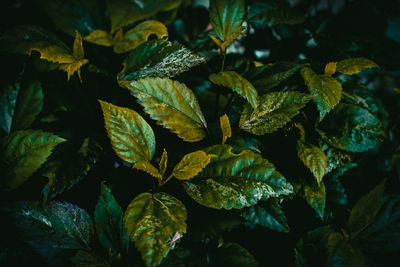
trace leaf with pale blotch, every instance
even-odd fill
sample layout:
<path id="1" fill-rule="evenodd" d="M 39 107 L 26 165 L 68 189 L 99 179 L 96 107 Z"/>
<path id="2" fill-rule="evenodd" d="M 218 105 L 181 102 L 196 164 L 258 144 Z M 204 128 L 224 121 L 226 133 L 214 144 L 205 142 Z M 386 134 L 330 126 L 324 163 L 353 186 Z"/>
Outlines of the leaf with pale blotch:
<path id="1" fill-rule="evenodd" d="M 130 52 L 130 53 L 123 63 L 124 67 L 122 71 L 118 75 L 118 80 L 122 80 L 133 81 L 147 76 L 172 77 L 190 69 L 190 68 L 205 62 L 205 58 L 202 57 L 195 54 L 191 51 L 180 44 L 162 40 L 151 40 L 153 41 L 148 41 L 140 45 Z"/>
<path id="2" fill-rule="evenodd" d="M 144 161 L 139 161 L 133 164 L 135 165 L 131 166 L 136 169 L 141 170 L 146 172 L 152 176 L 159 179 L 162 179 L 162 175 L 160 173 L 149 161 L 143 160 Z"/>
<path id="3" fill-rule="evenodd" d="M 248 101 L 253 108 L 257 108 L 258 102 L 257 104 L 258 96 L 257 91 L 251 83 L 240 75 L 233 71 L 224 71 L 226 72 L 221 72 L 217 74 L 211 74 L 208 79 L 215 84 L 226 87 L 230 88 Z"/>
<path id="4" fill-rule="evenodd" d="M 327 164 L 327 158 L 324 152 L 318 147 L 312 144 L 305 141 L 297 140 L 297 152 L 298 156 L 303 163 L 312 173 L 316 179 L 318 184 L 321 182 L 326 170 Z"/>
<path id="5" fill-rule="evenodd" d="M 114 40 L 114 51 L 117 53 L 124 53 L 129 51 L 135 48 L 141 44 L 147 41 L 150 35 L 156 35 L 158 39 L 164 39 L 164 40 L 168 38 L 168 31 L 166 26 L 162 23 L 158 21 L 152 20 L 148 20 L 139 24 L 125 33 L 121 40 Z"/>
<path id="6" fill-rule="evenodd" d="M 256 204 L 261 199 L 265 200 L 271 197 L 277 197 L 281 195 L 287 195 L 293 192 L 293 188 L 279 172 L 275 171 L 275 167 L 270 162 L 259 155 L 249 150 L 244 150 L 239 154 L 235 154 L 231 152 L 232 147 L 227 145 L 216 145 L 204 149 L 205 152 L 216 155 L 202 172 L 196 177 L 185 183 L 185 190 L 196 202 L 207 207 L 219 209 L 230 209 L 234 208 L 239 209 Z"/>
<path id="7" fill-rule="evenodd" d="M 327 113 L 334 107 L 338 104 L 341 98 L 342 94 L 342 85 L 335 79 L 328 75 L 317 75 L 310 67 L 302 68 L 301 73 L 306 84 L 310 92 L 313 96 L 313 99 L 320 113 L 320 120 L 322 120 Z"/>
<path id="8" fill-rule="evenodd" d="M 226 113 L 220 117 L 220 126 L 222 133 L 222 144 L 224 144 L 228 138 L 232 136 L 231 132 L 231 128 L 229 120 L 229 118 Z"/>
<path id="9" fill-rule="evenodd" d="M 124 225 L 123 212 L 111 192 L 111 189 L 106 186 L 103 181 L 101 184 L 101 192 L 97 203 L 95 207 L 94 214 L 96 230 L 98 238 L 100 242 L 104 249 L 108 252 L 110 251 L 112 255 L 116 256 L 119 254 L 123 254 L 128 252 L 129 244 L 130 240 Z"/>
<path id="10" fill-rule="evenodd" d="M 385 185 L 386 179 L 385 179 L 376 186 L 376 187 L 366 194 L 356 203 L 352 209 L 348 222 L 348 226 L 353 236 L 353 237 L 362 231 L 372 222 L 379 210 L 384 192 Z"/>
<path id="11" fill-rule="evenodd" d="M 245 105 L 239 123 L 239 128 L 256 135 L 262 135 L 274 132 L 288 123 L 292 118 L 298 114 L 300 109 L 304 107 L 307 102 L 311 99 L 310 95 L 295 92 L 290 91 L 286 92 L 274 92 L 265 94 L 259 97 L 258 109 L 254 109 L 248 104 Z"/>
<path id="12" fill-rule="evenodd" d="M 223 45 L 223 47 L 220 46 L 223 51 L 225 51 L 225 48 L 230 44 L 237 38 L 242 35 L 243 29 L 242 23 L 244 22 L 246 10 L 245 5 L 245 1 L 241 0 L 210 0 L 210 7 L 209 12 L 210 22 L 214 31 Z"/>
<path id="13" fill-rule="evenodd" d="M 337 62 L 330 62 L 327 64 L 326 65 L 324 70 L 325 74 L 330 75 L 332 75 L 336 73 L 336 68 Z"/>
<path id="14" fill-rule="evenodd" d="M 323 121 L 318 124 L 317 132 L 318 132 L 324 141 L 336 148 L 353 152 L 362 152 L 371 149 L 380 143 L 384 136 L 384 132 L 383 127 L 378 118 L 366 109 L 360 107 L 352 104 L 340 103 Z"/>
<path id="15" fill-rule="evenodd" d="M 147 266 L 155 266 L 160 264 L 163 258 L 167 256 L 173 245 L 177 240 L 172 241 L 172 238 L 179 239 L 186 231 L 187 226 L 185 222 L 187 217 L 186 209 L 182 202 L 172 196 L 162 192 L 153 194 L 149 193 L 143 193 L 135 197 L 126 209 L 124 217 L 125 224 L 128 234 L 141 254 L 143 259 Z"/>
<path id="16" fill-rule="evenodd" d="M 154 78 L 149 77 L 129 83 L 129 88 L 132 94 L 137 98 L 139 103 L 144 107 L 144 111 L 149 114 L 151 118 L 156 120 L 157 123 L 171 130 L 184 140 L 190 142 L 194 142 L 199 141 L 205 137 L 205 129 L 207 125 L 196 98 L 192 91 L 184 84 L 167 78 Z"/>
<path id="17" fill-rule="evenodd" d="M 208 154 L 203 151 L 199 150 L 185 155 L 180 162 L 176 164 L 173 170 L 172 175 L 176 178 L 180 180 L 189 180 L 198 174 L 210 163 L 211 159 L 217 155 Z"/>
<path id="18" fill-rule="evenodd" d="M 24 130 L 22 131 L 17 131 L 5 137 L 1 144 L 2 151 L 0 168 L 3 170 L 1 172 L 3 177 L 2 182 L 2 186 L 4 190 L 11 190 L 17 188 L 22 184 L 44 163 L 54 147 L 58 144 L 66 141 L 66 140 L 51 133 L 40 131 L 42 130 Z"/>
<path id="19" fill-rule="evenodd" d="M 379 67 L 376 63 L 368 59 L 359 57 L 361 58 L 352 58 L 344 60 L 337 62 L 336 69 L 336 71 L 341 73 L 344 74 L 351 75 L 356 74 L 362 71 L 367 68 L 372 68 Z"/>
<path id="20" fill-rule="evenodd" d="M 150 161 L 154 155 L 155 147 L 155 138 L 153 130 L 143 118 L 136 112 L 130 109 L 116 106 L 112 104 L 99 100 L 103 112 L 105 125 L 109 137 L 114 150 L 119 157 L 127 162 L 132 164 L 142 160 Z"/>
<path id="21" fill-rule="evenodd" d="M 315 183 L 306 184 L 303 188 L 303 196 L 311 207 L 314 209 L 321 219 L 324 217 L 325 206 L 326 200 L 326 193 L 325 186 L 324 182 L 321 181 L 319 185 L 318 184 L 314 182 Z"/>
<path id="22" fill-rule="evenodd" d="M 113 45 L 113 39 L 112 35 L 108 32 L 103 30 L 98 29 L 93 31 L 90 34 L 84 37 L 84 40 L 92 43 L 100 45 L 109 47 Z"/>
<path id="23" fill-rule="evenodd" d="M 272 198 L 266 201 L 262 201 L 255 205 L 251 207 L 245 209 L 241 212 L 241 216 L 248 221 L 254 224 L 258 224 L 265 227 L 281 232 L 288 232 L 290 229 L 287 223 L 287 219 L 281 207 L 277 198 Z"/>
<path id="24" fill-rule="evenodd" d="M 161 175 L 165 175 L 164 174 L 167 168 L 168 157 L 167 152 L 164 147 L 164 149 L 159 163 L 159 171 Z"/>

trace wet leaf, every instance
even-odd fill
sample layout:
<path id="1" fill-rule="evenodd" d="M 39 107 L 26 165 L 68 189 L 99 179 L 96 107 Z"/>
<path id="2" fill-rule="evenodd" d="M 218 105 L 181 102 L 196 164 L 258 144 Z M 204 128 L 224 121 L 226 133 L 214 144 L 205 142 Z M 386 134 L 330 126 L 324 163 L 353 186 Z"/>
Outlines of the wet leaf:
<path id="1" fill-rule="evenodd" d="M 372 68 L 379 67 L 376 63 L 368 59 L 359 57 L 360 58 L 352 58 L 344 60 L 337 62 L 336 68 L 337 72 L 338 72 L 349 75 L 357 74 L 367 68 Z"/>
<path id="2" fill-rule="evenodd" d="M 157 123 L 171 130 L 184 140 L 190 142 L 194 142 L 199 141 L 205 137 L 205 129 L 207 125 L 196 98 L 192 91 L 182 83 L 165 78 L 153 78 L 150 77 L 129 83 L 129 88 L 132 94 L 137 98 L 139 103 L 144 107 L 144 111 L 149 114 L 151 118 L 156 120 Z"/>
<path id="3" fill-rule="evenodd" d="M 147 266 L 155 266 L 161 263 L 162 259 L 166 257 L 172 245 L 172 239 L 177 235 L 182 236 L 186 231 L 186 225 L 185 221 L 187 217 L 185 206 L 177 199 L 163 192 L 153 194 L 149 193 L 143 193 L 135 197 L 126 209 L 124 217 L 125 226 L 131 239 L 135 244 Z"/>
<path id="4" fill-rule="evenodd" d="M 200 173 L 210 162 L 210 160 L 217 156 L 212 154 L 208 154 L 203 151 L 199 150 L 185 155 L 181 160 L 181 161 L 176 164 L 173 170 L 172 175 L 176 178 L 180 180 L 189 180 Z"/>
<path id="5" fill-rule="evenodd" d="M 230 122 L 229 123 L 229 118 L 226 113 L 220 117 L 220 126 L 222 133 L 222 144 L 224 144 L 228 138 L 232 136 Z"/>
<path id="6" fill-rule="evenodd" d="M 136 112 L 130 109 L 116 106 L 112 104 L 99 100 L 103 112 L 105 125 L 109 137 L 114 150 L 119 157 L 127 162 L 132 164 L 142 160 L 150 161 L 154 155 L 155 149 L 155 138 L 153 130 L 143 118 Z"/>

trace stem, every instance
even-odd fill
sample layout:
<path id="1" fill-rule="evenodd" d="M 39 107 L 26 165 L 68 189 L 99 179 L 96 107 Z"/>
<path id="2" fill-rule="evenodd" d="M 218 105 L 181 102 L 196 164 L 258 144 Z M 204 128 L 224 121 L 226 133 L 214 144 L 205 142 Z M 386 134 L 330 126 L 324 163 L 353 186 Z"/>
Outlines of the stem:
<path id="1" fill-rule="evenodd" d="M 222 59 L 221 72 L 225 71 L 224 70 L 225 61 L 226 55 L 226 51 L 223 51 L 221 50 Z"/>
<path id="2" fill-rule="evenodd" d="M 172 173 L 168 178 L 160 183 L 160 186 L 162 186 L 166 183 L 171 179 L 172 179 L 173 175 L 172 177 Z"/>

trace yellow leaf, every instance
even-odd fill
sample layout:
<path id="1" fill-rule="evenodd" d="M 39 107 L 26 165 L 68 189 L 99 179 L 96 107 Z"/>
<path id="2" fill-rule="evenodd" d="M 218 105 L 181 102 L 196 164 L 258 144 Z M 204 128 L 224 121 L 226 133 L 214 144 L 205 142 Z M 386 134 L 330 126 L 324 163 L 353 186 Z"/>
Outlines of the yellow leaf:
<path id="1" fill-rule="evenodd" d="M 146 172 L 152 176 L 160 180 L 162 179 L 162 175 L 159 172 L 149 161 L 145 160 L 144 161 L 140 161 L 133 164 L 135 165 L 131 166 L 136 169 L 141 170 Z"/>
<path id="2" fill-rule="evenodd" d="M 295 125 L 299 130 L 300 136 L 299 140 L 304 141 L 305 141 L 305 131 L 303 126 L 301 125 L 303 124 L 297 123 Z"/>
<path id="3" fill-rule="evenodd" d="M 329 75 L 333 75 L 336 71 L 336 68 L 337 62 L 329 62 L 325 67 L 325 71 L 324 69 L 325 74 Z"/>
<path id="4" fill-rule="evenodd" d="M 224 115 L 220 117 L 220 125 L 222 132 L 222 143 L 223 145 L 226 141 L 228 137 L 231 137 L 231 129 L 230 125 L 229 118 L 226 113 Z"/>
<path id="5" fill-rule="evenodd" d="M 66 64 L 61 64 L 59 68 L 60 69 L 67 72 L 67 79 L 69 80 L 72 75 L 73 75 L 76 71 L 81 82 L 82 82 L 80 71 L 81 66 L 82 66 L 88 63 L 88 60 L 86 59 L 80 59 L 82 60 L 77 60 L 72 63 Z"/>
<path id="6" fill-rule="evenodd" d="M 180 180 L 188 180 L 192 178 L 202 171 L 210 162 L 211 158 L 216 157 L 216 155 L 212 154 L 208 154 L 203 151 L 199 150 L 185 155 L 177 165 L 175 165 L 172 175 L 176 178 Z"/>
<path id="7" fill-rule="evenodd" d="M 108 47 L 113 45 L 113 39 L 111 34 L 103 30 L 93 30 L 89 35 L 85 36 L 84 40 L 85 40 L 92 43 Z"/>
<path id="8" fill-rule="evenodd" d="M 80 33 L 77 30 L 76 33 L 73 48 L 73 55 L 75 58 L 82 59 L 84 58 L 84 53 L 82 41 L 82 37 Z"/>
<path id="9" fill-rule="evenodd" d="M 359 57 L 360 58 L 352 58 L 344 60 L 338 62 L 336 68 L 337 71 L 343 74 L 351 75 L 356 74 L 367 68 L 372 68 L 379 67 L 376 63 L 368 59 Z"/>
<path id="10" fill-rule="evenodd" d="M 167 163 L 168 159 L 167 152 L 164 147 L 164 151 L 163 151 L 159 165 L 159 172 L 162 174 L 160 175 L 164 175 L 165 172 L 167 167 Z"/>
<path id="11" fill-rule="evenodd" d="M 325 173 L 327 165 L 327 158 L 324 152 L 318 147 L 312 144 L 298 140 L 297 145 L 297 150 L 298 156 L 305 166 L 309 169 L 316 179 L 317 183 L 320 184 Z"/>

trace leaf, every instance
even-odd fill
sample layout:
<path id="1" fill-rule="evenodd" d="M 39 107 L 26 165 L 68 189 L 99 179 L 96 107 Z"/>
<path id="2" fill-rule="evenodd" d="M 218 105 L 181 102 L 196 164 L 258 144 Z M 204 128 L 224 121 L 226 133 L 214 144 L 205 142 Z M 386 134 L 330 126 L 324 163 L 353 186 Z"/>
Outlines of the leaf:
<path id="1" fill-rule="evenodd" d="M 74 40 L 73 51 L 73 56 L 75 57 L 75 61 L 70 64 L 62 64 L 59 68 L 67 72 L 68 80 L 69 80 L 72 75 L 76 72 L 78 73 L 78 77 L 82 83 L 82 80 L 80 70 L 81 66 L 82 66 L 88 63 L 88 59 L 84 59 L 84 52 L 82 42 L 82 38 L 79 32 L 77 31 L 76 30 L 75 42 Z"/>
<path id="2" fill-rule="evenodd" d="M 167 168 L 168 157 L 167 152 L 164 147 L 164 149 L 161 157 L 161 159 L 159 165 L 159 171 L 161 175 L 165 175 L 164 174 Z"/>
<path id="3" fill-rule="evenodd" d="M 186 209 L 182 202 L 172 196 L 162 192 L 153 194 L 149 193 L 143 193 L 135 197 L 126 209 L 124 217 L 125 226 L 131 239 L 135 244 L 147 266 L 155 266 L 161 263 L 162 259 L 166 257 L 172 245 L 172 238 L 178 235 L 181 237 L 186 230 L 186 225 L 185 221 L 187 217 Z"/>
<path id="4" fill-rule="evenodd" d="M 228 138 L 232 136 L 230 122 L 229 123 L 229 118 L 226 113 L 220 117 L 220 126 L 222 133 L 222 144 L 224 144 Z"/>
<path id="5" fill-rule="evenodd" d="M 144 111 L 149 114 L 151 118 L 156 120 L 157 123 L 169 129 L 185 141 L 194 142 L 199 141 L 205 137 L 205 129 L 207 125 L 196 98 L 192 91 L 182 83 L 165 78 L 153 78 L 147 77 L 130 83 L 129 88 L 132 94 L 137 98 L 139 103 L 144 107 Z"/>
<path id="6" fill-rule="evenodd" d="M 22 184 L 44 163 L 54 147 L 58 144 L 66 141 L 66 140 L 51 133 L 40 131 L 42 130 L 25 130 L 15 132 L 9 135 L 4 138 L 1 145 L 2 149 L 1 166 L 3 177 L 3 190 L 12 190 L 18 187 Z"/>
<path id="7" fill-rule="evenodd" d="M 303 189 L 304 197 L 310 206 L 314 209 L 321 219 L 323 219 L 325 211 L 326 195 L 325 186 L 324 182 L 320 182 L 319 185 L 316 183 L 306 184 Z"/>
<path id="8" fill-rule="evenodd" d="M 286 24 L 292 25 L 302 23 L 306 18 L 303 12 L 294 8 L 285 3 L 287 2 L 277 1 L 270 1 L 266 2 L 260 1 L 252 3 L 249 7 L 247 16 L 249 21 L 258 23 L 262 25 L 265 24 L 271 25 Z"/>
<path id="9" fill-rule="evenodd" d="M 185 155 L 181 160 L 181 161 L 176 164 L 173 170 L 172 175 L 176 178 L 180 180 L 189 180 L 200 173 L 210 162 L 216 155 L 208 154 L 203 151 L 199 150 Z"/>
<path id="10" fill-rule="evenodd" d="M 129 51 L 135 48 L 141 44 L 147 41 L 150 35 L 155 34 L 157 37 L 157 39 L 164 39 L 164 40 L 168 38 L 168 34 L 167 27 L 162 23 L 158 21 L 152 20 L 148 20 L 139 24 L 125 33 L 121 40 L 115 40 L 114 47 L 114 51 L 117 53 L 124 53 Z"/>
<path id="11" fill-rule="evenodd" d="M 10 133 L 11 131 L 12 124 L 19 91 L 19 87 L 18 88 L 14 88 L 14 86 L 6 86 L 6 87 L 2 89 L 2 93 L 0 97 L 0 125 L 2 129 L 5 133 Z"/>
<path id="12" fill-rule="evenodd" d="M 74 266 L 79 267 L 88 267 L 86 266 L 95 267 L 109 267 L 110 265 L 106 262 L 92 253 L 83 250 L 79 250 L 71 259 L 71 260 L 74 264 Z"/>
<path id="13" fill-rule="evenodd" d="M 300 109 L 304 107 L 307 102 L 311 99 L 311 96 L 296 92 L 273 92 L 262 95 L 259 99 L 259 104 L 257 109 L 253 110 L 249 104 L 246 104 L 244 108 L 240 119 L 239 126 L 242 129 L 256 135 L 262 135 L 273 132 L 282 127 L 296 115 L 297 115 Z"/>
<path id="14" fill-rule="evenodd" d="M 109 47 L 113 45 L 113 38 L 111 34 L 106 31 L 99 29 L 97 29 L 93 31 L 88 35 L 84 37 L 84 40 L 92 43 L 104 46 Z"/>
<path id="15" fill-rule="evenodd" d="M 361 267 L 365 266 L 364 260 L 364 256 L 360 250 L 349 242 L 343 238 L 342 234 L 336 233 L 332 233 L 329 237 L 328 245 L 329 250 L 331 250 L 328 256 L 328 266 L 338 266 L 357 267 Z M 329 244 L 331 239 L 335 239 L 334 244 Z"/>
<path id="16" fill-rule="evenodd" d="M 244 266 L 253 267 L 258 267 L 259 265 L 255 259 L 250 253 L 250 252 L 240 245 L 232 242 L 228 242 L 221 247 L 216 250 L 212 255 L 211 253 L 210 261 L 212 266 L 239 266 L 246 267 Z"/>
<path id="17" fill-rule="evenodd" d="M 336 68 L 337 71 L 343 74 L 351 75 L 356 74 L 362 71 L 367 68 L 372 68 L 379 67 L 376 63 L 368 59 L 359 57 L 360 58 L 352 58 L 344 60 L 338 62 Z"/>
<path id="18" fill-rule="evenodd" d="M 257 108 L 258 95 L 256 90 L 252 84 L 240 75 L 233 71 L 224 71 L 226 72 L 221 72 L 217 74 L 211 74 L 208 79 L 215 84 L 226 87 L 230 88 L 236 92 L 241 96 L 247 100 L 254 109 Z"/>
<path id="19" fill-rule="evenodd" d="M 118 80 L 127 81 L 132 81 L 149 76 L 172 77 L 190 69 L 190 68 L 205 62 L 205 58 L 202 57 L 195 54 L 180 44 L 162 40 L 151 40 L 153 41 L 148 41 L 140 45 L 130 52 L 130 53 L 123 63 L 124 67 L 122 71 L 118 75 Z"/>
<path id="20" fill-rule="evenodd" d="M 326 75 L 331 75 L 335 74 L 336 70 L 336 68 L 337 62 L 328 62 L 330 63 L 326 64 L 325 69 L 324 71 Z"/>
<path id="21" fill-rule="evenodd" d="M 272 198 L 266 201 L 262 201 L 255 205 L 251 207 L 245 209 L 241 212 L 241 216 L 251 223 L 260 225 L 268 228 L 274 230 L 281 232 L 289 232 L 290 229 L 287 223 L 286 217 L 280 206 L 278 199 Z"/>
<path id="22" fill-rule="evenodd" d="M 131 166 L 136 169 L 141 170 L 146 172 L 152 176 L 159 179 L 162 179 L 162 175 L 160 173 L 149 161 L 145 160 L 141 161 L 139 161 L 133 164 L 135 165 Z"/>
<path id="23" fill-rule="evenodd" d="M 218 209 L 231 209 L 233 208 L 238 209 L 256 204 L 261 199 L 265 200 L 271 197 L 276 197 L 292 193 L 293 188 L 279 172 L 275 171 L 275 167 L 269 162 L 258 154 L 246 149 L 239 154 L 233 154 L 231 151 L 232 147 L 225 145 L 216 145 L 204 149 L 205 152 L 216 155 L 202 172 L 195 178 L 185 183 L 185 190 L 196 202 L 207 207 Z"/>
<path id="24" fill-rule="evenodd" d="M 348 226 L 353 236 L 355 236 L 362 231 L 372 222 L 379 210 L 381 202 L 384 192 L 384 187 L 386 179 L 381 182 L 372 190 L 361 198 L 354 206 L 349 217 Z"/>
<path id="25" fill-rule="evenodd" d="M 298 156 L 303 163 L 312 173 L 316 179 L 318 185 L 321 181 L 326 171 L 327 163 L 327 158 L 324 152 L 318 147 L 310 143 L 304 141 L 298 140 L 297 143 L 297 152 Z"/>
<path id="26" fill-rule="evenodd" d="M 99 100 L 103 112 L 105 125 L 109 137 L 114 150 L 119 157 L 125 161 L 132 164 L 142 160 L 150 161 L 154 155 L 155 149 L 155 138 L 153 130 L 141 116 L 136 112 L 130 109 L 116 106 L 112 104 Z"/>
<path id="27" fill-rule="evenodd" d="M 12 131 L 21 130 L 28 128 L 35 119 L 40 112 L 42 108 L 43 104 L 43 95 L 41 83 L 37 81 L 33 81 L 35 82 L 30 83 L 26 86 L 22 86 L 18 97 L 12 124 Z"/>
<path id="28" fill-rule="evenodd" d="M 329 111 L 338 104 L 341 98 L 342 94 L 342 87 L 340 83 L 336 80 L 328 75 L 318 75 L 313 72 L 310 68 L 306 67 L 301 70 L 304 81 L 313 97 L 314 102 L 315 102 L 320 113 L 320 120 L 322 120 Z"/>
<path id="29" fill-rule="evenodd" d="M 98 238 L 100 242 L 103 247 L 107 252 L 111 251 L 113 256 L 117 256 L 119 254 L 125 254 L 128 252 L 129 244 L 129 237 L 125 228 L 124 223 L 123 216 L 123 212 L 111 192 L 110 188 L 107 187 L 103 181 L 101 184 L 101 192 L 97 203 L 95 207 L 94 214 L 96 230 Z"/>
<path id="30" fill-rule="evenodd" d="M 230 44 L 237 38 L 242 35 L 243 28 L 242 23 L 244 22 L 246 9 L 245 8 L 245 2 L 242 0 L 210 0 L 210 5 L 209 12 L 210 22 L 212 26 L 214 31 L 222 44 L 221 48 L 224 52 L 226 47 Z"/>
<path id="31" fill-rule="evenodd" d="M 379 120 L 371 113 L 365 109 L 355 105 L 344 103 L 340 103 L 323 121 L 318 124 L 317 129 L 318 132 L 324 141 L 336 148 L 353 152 L 361 152 L 366 151 L 378 145 L 384 136 L 383 128 Z"/>

